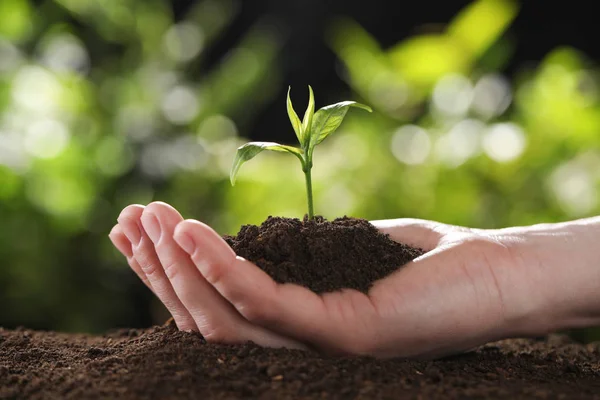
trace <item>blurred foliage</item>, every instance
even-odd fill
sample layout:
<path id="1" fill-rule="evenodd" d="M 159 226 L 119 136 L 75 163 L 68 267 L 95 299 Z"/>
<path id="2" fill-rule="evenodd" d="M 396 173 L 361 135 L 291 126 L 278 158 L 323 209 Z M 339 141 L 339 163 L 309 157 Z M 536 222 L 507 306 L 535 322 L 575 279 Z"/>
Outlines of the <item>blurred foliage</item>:
<path id="1" fill-rule="evenodd" d="M 28 0 L 1 0 L 0 5 L 0 255 L 0 324 L 78 331 L 99 331 L 116 326 L 136 325 L 147 316 L 149 296 L 105 237 L 126 204 L 165 200 L 181 210 L 185 217 L 202 219 L 222 233 L 235 234 L 242 224 L 260 223 L 269 215 L 300 217 L 306 212 L 302 172 L 286 155 L 271 154 L 249 163 L 232 189 L 227 176 L 237 146 L 246 141 L 244 132 L 255 114 L 285 85 L 276 66 L 282 38 L 270 25 L 260 23 L 245 34 L 217 64 L 204 63 L 206 51 L 223 34 L 239 9 L 234 0 L 202 0 L 176 22 L 166 0 L 56 0 L 43 2 L 36 11 Z M 336 95 L 335 99 L 316 99 L 318 107 L 348 97 L 375 107 L 374 114 L 350 114 L 340 129 L 315 152 L 314 184 L 316 212 L 330 218 L 345 214 L 368 219 L 414 217 L 485 228 L 567 220 L 600 214 L 600 101 L 598 97 L 599 70 L 585 55 L 570 47 L 557 47 L 535 66 L 522 69 L 516 77 L 506 77 L 501 72 L 515 45 L 504 33 L 520 10 L 516 3 L 506 0 L 477 0 L 464 9 L 440 31 L 417 34 L 385 49 L 357 23 L 346 18 L 335 21 L 325 37 L 342 64 L 342 76 L 354 93 Z M 578 332 L 579 337 L 590 338 L 593 331 Z"/>

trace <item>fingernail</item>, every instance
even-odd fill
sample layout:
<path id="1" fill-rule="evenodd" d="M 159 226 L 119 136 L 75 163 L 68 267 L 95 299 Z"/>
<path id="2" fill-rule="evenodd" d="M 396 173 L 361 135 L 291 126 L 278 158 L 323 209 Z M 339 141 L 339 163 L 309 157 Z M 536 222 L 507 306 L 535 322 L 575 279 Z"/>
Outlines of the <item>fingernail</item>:
<path id="1" fill-rule="evenodd" d="M 122 255 L 128 258 L 133 256 L 131 245 L 128 245 L 118 240 L 117 233 L 115 233 L 114 228 L 108 236 L 113 244 Z"/>
<path id="2" fill-rule="evenodd" d="M 137 246 L 141 239 L 141 230 L 137 223 L 132 222 L 128 221 L 121 225 L 123 232 L 128 239 L 132 244 L 133 246 Z"/>
<path id="3" fill-rule="evenodd" d="M 193 255 L 194 252 L 196 248 L 196 245 L 193 239 L 188 235 L 184 233 L 180 233 L 174 237 L 175 240 L 182 249 L 188 253 L 188 254 Z"/>
<path id="4" fill-rule="evenodd" d="M 160 239 L 161 235 L 161 229 L 160 222 L 154 214 L 150 213 L 144 213 L 141 218 L 143 227 L 154 244 L 158 243 Z"/>
<path id="5" fill-rule="evenodd" d="M 114 231 L 111 231 L 108 235 L 109 240 L 114 244 L 116 241 L 116 237 Z"/>

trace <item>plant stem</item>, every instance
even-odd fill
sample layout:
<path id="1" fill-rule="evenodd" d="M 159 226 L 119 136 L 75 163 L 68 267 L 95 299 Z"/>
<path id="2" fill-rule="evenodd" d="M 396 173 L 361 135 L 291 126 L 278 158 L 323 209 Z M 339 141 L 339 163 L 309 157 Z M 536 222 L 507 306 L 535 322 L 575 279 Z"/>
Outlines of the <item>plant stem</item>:
<path id="1" fill-rule="evenodd" d="M 312 187 L 311 170 L 310 166 L 306 166 L 304 170 L 307 191 L 308 205 L 308 218 L 313 220 L 314 216 L 313 200 Z"/>

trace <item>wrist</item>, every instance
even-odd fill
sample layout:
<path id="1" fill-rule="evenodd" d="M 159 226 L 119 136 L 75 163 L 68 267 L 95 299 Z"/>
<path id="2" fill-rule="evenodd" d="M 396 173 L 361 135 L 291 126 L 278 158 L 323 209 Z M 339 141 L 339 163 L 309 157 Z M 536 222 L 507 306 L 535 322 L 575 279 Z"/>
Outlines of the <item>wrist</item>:
<path id="1" fill-rule="evenodd" d="M 513 294 L 513 308 L 517 311 L 512 315 L 513 335 L 522 336 L 540 335 L 562 329 L 600 325 L 600 217 L 596 217 L 563 223 L 534 225 L 527 227 L 508 228 L 493 232 L 509 249 L 513 260 L 511 267 L 502 272 L 508 275 L 507 281 L 510 286 L 507 291 Z"/>

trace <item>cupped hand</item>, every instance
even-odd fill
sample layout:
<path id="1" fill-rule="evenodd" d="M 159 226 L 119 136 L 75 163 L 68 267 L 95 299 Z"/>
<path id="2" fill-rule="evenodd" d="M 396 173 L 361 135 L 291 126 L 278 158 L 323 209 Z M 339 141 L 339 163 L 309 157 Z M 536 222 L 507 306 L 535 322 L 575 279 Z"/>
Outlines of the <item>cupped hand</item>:
<path id="1" fill-rule="evenodd" d="M 209 342 L 240 343 L 250 340 L 267 347 L 311 348 L 332 354 L 357 354 L 381 357 L 437 357 L 466 350 L 491 341 L 510 337 L 542 334 L 563 327 L 585 326 L 598 321 L 600 312 L 596 301 L 600 286 L 597 251 L 587 252 L 579 250 L 593 247 L 600 229 L 599 221 L 594 220 L 563 226 L 559 225 L 493 230 L 477 230 L 423 220 L 405 219 L 372 221 L 375 226 L 394 240 L 423 249 L 427 252 L 385 278 L 374 283 L 368 294 L 349 289 L 319 295 L 300 285 L 277 283 L 253 263 L 236 255 L 219 234 L 205 224 L 194 220 L 185 220 L 170 206 L 157 202 L 146 206 L 128 206 L 121 214 L 110 236 L 114 244 L 127 258 L 130 266 L 165 305 L 181 330 L 199 330 Z"/>
<path id="2" fill-rule="evenodd" d="M 166 307 L 180 330 L 188 330 L 199 331 L 207 341 L 222 343 L 240 343 L 250 340 L 260 345 L 271 347 L 306 348 L 302 343 L 253 323 L 244 317 L 203 277 L 198 266 L 215 265 L 229 265 L 235 261 L 235 253 L 217 237 L 203 235 L 206 228 L 197 223 L 186 223 L 187 232 L 195 237 L 207 239 L 201 244 L 204 249 L 216 249 L 220 251 L 196 251 L 193 262 L 188 254 L 173 239 L 175 228 L 184 220 L 173 207 L 161 202 L 155 202 L 146 207 L 139 205 L 132 205 L 125 208 L 118 218 L 118 223 L 112 230 L 109 236 L 115 246 L 126 258 L 131 268 Z"/>
<path id="3" fill-rule="evenodd" d="M 368 294 L 349 289 L 318 295 L 306 288 L 293 284 L 278 284 L 254 264 L 240 257 L 233 257 L 227 244 L 207 225 L 194 221 L 184 221 L 176 227 L 174 238 L 191 257 L 203 277 L 250 323 L 310 345 L 324 352 L 334 354 L 361 354 L 382 357 L 439 356 L 464 350 L 511 334 L 509 330 L 520 316 L 510 308 L 515 306 L 507 299 L 505 275 L 496 271 L 513 268 L 515 261 L 510 249 L 492 236 L 478 231 L 423 220 L 402 219 L 373 222 L 381 231 L 390 235 L 394 240 L 425 249 L 427 253 L 411 262 L 386 278 L 375 283 Z M 205 262 L 208 254 L 214 262 Z"/>

